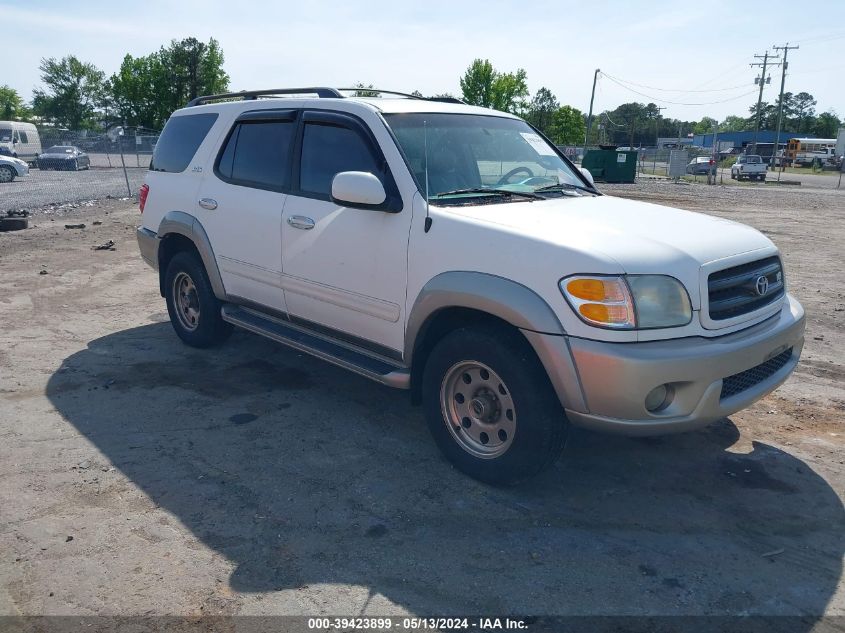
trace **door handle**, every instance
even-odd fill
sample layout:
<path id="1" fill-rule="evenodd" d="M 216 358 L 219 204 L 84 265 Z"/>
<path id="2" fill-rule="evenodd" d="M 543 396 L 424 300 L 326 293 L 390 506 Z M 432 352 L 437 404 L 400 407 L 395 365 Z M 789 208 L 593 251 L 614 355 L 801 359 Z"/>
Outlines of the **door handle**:
<path id="1" fill-rule="evenodd" d="M 198 202 L 199 206 L 205 209 L 209 210 L 213 210 L 217 208 L 218 204 L 216 200 L 209 198 L 201 198 Z"/>
<path id="2" fill-rule="evenodd" d="M 314 228 L 315 224 L 314 219 L 307 217 L 298 215 L 288 216 L 287 223 L 293 227 L 304 230 L 309 230 Z"/>

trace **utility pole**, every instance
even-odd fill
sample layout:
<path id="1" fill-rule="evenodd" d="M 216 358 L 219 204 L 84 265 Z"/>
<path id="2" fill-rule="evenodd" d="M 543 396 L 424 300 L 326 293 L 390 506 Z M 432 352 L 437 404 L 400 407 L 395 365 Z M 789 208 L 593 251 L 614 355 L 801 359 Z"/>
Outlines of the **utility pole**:
<path id="1" fill-rule="evenodd" d="M 591 130 L 592 122 L 592 116 L 595 92 L 597 80 L 598 76 L 601 71 L 597 68 L 595 71 L 588 116 L 584 142 L 585 150 L 588 142 L 589 135 Z"/>
<path id="2" fill-rule="evenodd" d="M 770 56 L 767 51 L 762 55 L 755 55 L 754 58 L 763 59 L 762 63 L 751 63 L 749 67 L 762 66 L 762 72 L 759 78 L 759 91 L 756 115 L 756 125 L 753 146 L 753 153 L 756 154 L 757 152 L 758 137 L 760 128 L 762 96 L 764 86 L 767 81 L 766 70 L 770 59 L 775 59 L 779 57 L 775 55 Z M 768 80 L 770 83 L 770 76 Z"/>
<path id="3" fill-rule="evenodd" d="M 668 107 L 663 107 L 657 106 L 658 113 L 655 122 L 656 143 L 653 155 L 653 165 L 652 174 L 654 174 L 656 167 L 656 157 L 659 150 L 659 121 L 661 117 L 660 112 Z"/>
<path id="4" fill-rule="evenodd" d="M 657 106 L 658 113 L 655 122 L 656 144 L 656 148 L 659 141 L 659 120 L 661 116 L 660 112 L 668 107 L 663 107 Z"/>
<path id="5" fill-rule="evenodd" d="M 785 84 L 785 78 L 788 65 L 787 58 L 789 50 L 799 49 L 799 46 L 789 46 L 788 42 L 783 47 L 773 46 L 774 50 L 783 50 L 782 77 L 780 90 L 776 138 L 773 150 L 772 159 L 771 161 L 773 166 L 778 149 L 783 115 L 783 99 Z M 778 171 L 778 183 L 780 180 L 782 169 Z M 783 167 L 783 161 L 784 157 L 782 155 L 781 162 L 781 167 Z"/>

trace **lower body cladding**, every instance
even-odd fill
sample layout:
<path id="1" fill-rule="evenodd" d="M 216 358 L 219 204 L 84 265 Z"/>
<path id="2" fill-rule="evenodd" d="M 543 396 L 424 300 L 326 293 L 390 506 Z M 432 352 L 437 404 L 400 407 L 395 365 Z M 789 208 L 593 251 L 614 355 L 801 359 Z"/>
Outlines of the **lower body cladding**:
<path id="1" fill-rule="evenodd" d="M 798 363 L 804 340 L 805 321 L 803 307 L 788 294 L 781 312 L 763 322 L 734 333 L 712 338 L 696 337 L 637 343 L 612 343 L 529 332 L 523 332 L 539 354 L 572 424 L 597 430 L 632 435 L 649 435 L 682 431 L 699 427 L 748 407 L 784 382 Z"/>

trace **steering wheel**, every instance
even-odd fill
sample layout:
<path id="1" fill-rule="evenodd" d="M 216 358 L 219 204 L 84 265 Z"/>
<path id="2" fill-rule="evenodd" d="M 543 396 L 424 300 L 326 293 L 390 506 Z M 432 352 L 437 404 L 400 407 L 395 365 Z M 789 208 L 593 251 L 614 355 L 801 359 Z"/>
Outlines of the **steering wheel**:
<path id="1" fill-rule="evenodd" d="M 513 169 L 508 172 L 502 176 L 496 184 L 496 186 L 507 184 L 510 178 L 517 174 L 521 172 L 525 172 L 529 178 L 534 176 L 532 171 L 528 168 L 524 166 L 520 166 Z"/>

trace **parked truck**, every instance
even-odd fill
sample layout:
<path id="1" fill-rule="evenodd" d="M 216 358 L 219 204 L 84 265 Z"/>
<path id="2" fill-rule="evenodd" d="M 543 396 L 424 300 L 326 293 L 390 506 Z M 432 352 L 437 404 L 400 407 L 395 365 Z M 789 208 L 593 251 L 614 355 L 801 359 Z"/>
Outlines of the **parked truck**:
<path id="1" fill-rule="evenodd" d="M 741 154 L 737 159 L 735 163 L 731 168 L 731 178 L 740 181 L 744 179 L 764 181 L 766 177 L 767 170 L 767 166 L 759 155 L 751 155 Z"/>

